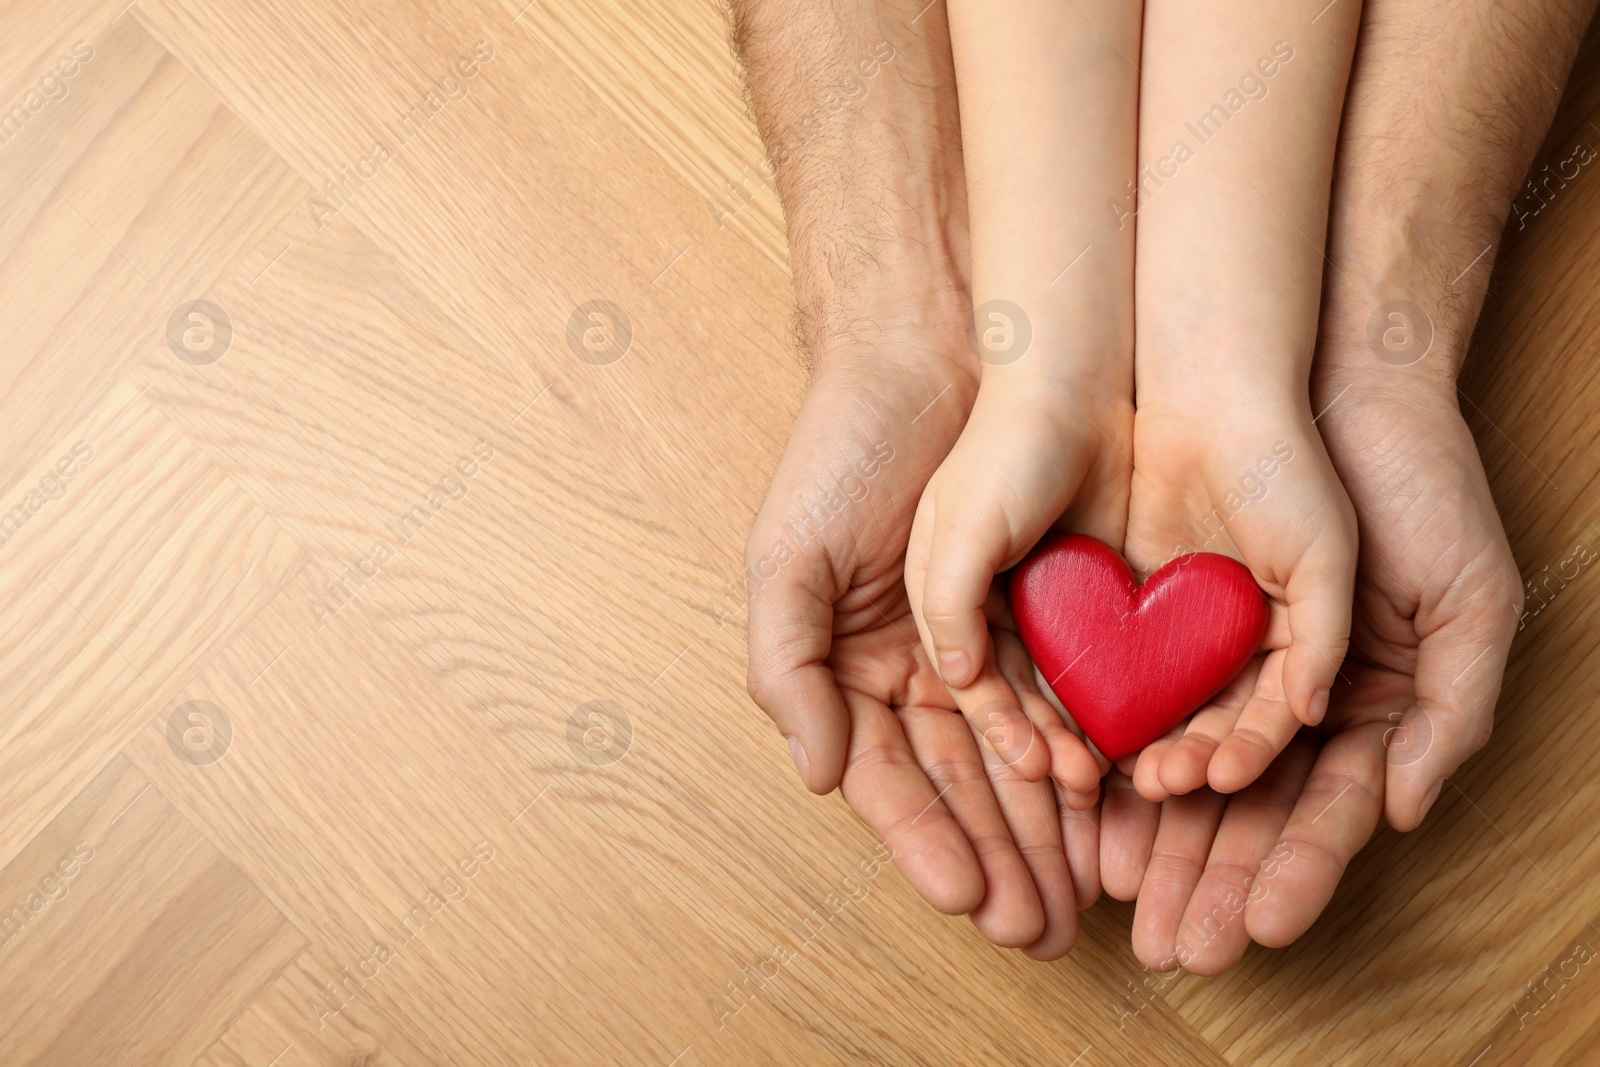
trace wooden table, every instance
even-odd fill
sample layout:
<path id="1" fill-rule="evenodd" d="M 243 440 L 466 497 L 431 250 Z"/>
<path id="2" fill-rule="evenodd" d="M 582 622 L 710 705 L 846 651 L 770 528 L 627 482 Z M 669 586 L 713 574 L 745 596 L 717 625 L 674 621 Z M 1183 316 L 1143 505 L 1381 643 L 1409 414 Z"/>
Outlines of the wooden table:
<path id="1" fill-rule="evenodd" d="M 1355 863 L 1322 921 L 1290 950 L 1255 951 L 1221 980 L 1148 978 L 1128 950 L 1128 906 L 1096 906 L 1076 952 L 1052 966 L 1001 951 L 919 902 L 840 799 L 804 795 L 773 729 L 745 695 L 740 549 L 805 382 L 791 345 L 783 228 L 712 2 L 460 0 L 434 13 L 406 1 L 13 0 L 0 15 L 0 135 L 0 909 L 0 1064 L 577 1064 L 1542 1064 L 1598 1062 L 1600 742 L 1587 730 L 1599 696 L 1600 577 L 1582 569 L 1518 636 L 1493 744 L 1461 773 L 1418 834 L 1383 833 Z M 1595 360 L 1600 180 L 1588 167 L 1495 254 L 1495 293 L 1462 386 L 1520 566 L 1532 578 L 1600 540 L 1600 361 Z M 1541 163 L 1599 139 L 1600 71 L 1589 48 Z"/>

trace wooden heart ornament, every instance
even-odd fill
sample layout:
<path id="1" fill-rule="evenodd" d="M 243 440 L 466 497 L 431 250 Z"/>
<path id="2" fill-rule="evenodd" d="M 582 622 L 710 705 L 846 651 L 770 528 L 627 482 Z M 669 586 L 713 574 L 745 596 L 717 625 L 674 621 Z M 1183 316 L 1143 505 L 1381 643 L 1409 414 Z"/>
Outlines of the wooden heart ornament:
<path id="1" fill-rule="evenodd" d="M 1094 745 L 1112 762 L 1137 752 L 1205 704 L 1243 668 L 1260 645 L 1268 626 L 1270 606 L 1246 567 L 1229 557 L 1208 553 L 1187 554 L 1168 562 L 1141 587 L 1124 559 L 1105 543 L 1085 535 L 1063 534 L 1043 540 L 1012 572 L 1009 589 L 1020 636 L 1043 677 Z"/>

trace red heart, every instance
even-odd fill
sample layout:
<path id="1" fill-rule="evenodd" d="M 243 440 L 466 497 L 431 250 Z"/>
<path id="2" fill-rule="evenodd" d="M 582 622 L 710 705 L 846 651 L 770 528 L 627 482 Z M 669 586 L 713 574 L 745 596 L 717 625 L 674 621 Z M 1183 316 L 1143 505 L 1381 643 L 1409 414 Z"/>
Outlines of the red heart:
<path id="1" fill-rule="evenodd" d="M 1246 567 L 1231 558 L 1211 553 L 1189 554 L 1168 562 L 1141 587 L 1124 559 L 1105 543 L 1088 536 L 1067 533 L 1046 539 L 1012 572 L 1009 589 L 1020 636 L 1044 678 L 1095 746 L 1113 762 L 1135 753 L 1205 704 L 1244 667 L 1261 643 L 1269 621 L 1269 604 Z"/>

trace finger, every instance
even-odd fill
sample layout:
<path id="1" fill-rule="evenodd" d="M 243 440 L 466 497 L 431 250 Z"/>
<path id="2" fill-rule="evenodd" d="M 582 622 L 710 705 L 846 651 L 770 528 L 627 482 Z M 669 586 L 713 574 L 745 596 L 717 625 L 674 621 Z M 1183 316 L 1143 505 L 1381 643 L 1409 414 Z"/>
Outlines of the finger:
<path id="1" fill-rule="evenodd" d="M 1271 892 L 1282 854 L 1273 851 L 1309 776 L 1317 746 L 1307 737 L 1291 745 L 1256 781 L 1229 800 L 1202 874 L 1183 917 L 1174 951 L 1180 966 L 1194 974 L 1218 975 L 1241 959 L 1251 940 L 1243 917 L 1248 902 Z"/>
<path id="2" fill-rule="evenodd" d="M 1166 972 L 1177 965 L 1175 953 L 1179 927 L 1206 863 L 1227 799 L 1209 789 L 1188 795 L 1170 798 L 1162 804 L 1160 822 L 1137 899 L 1132 935 L 1133 951 L 1147 967 Z"/>
<path id="3" fill-rule="evenodd" d="M 1284 696 L 1282 672 L 1286 658 L 1285 654 L 1271 653 L 1266 659 L 1251 693 L 1231 731 L 1223 738 L 1211 759 L 1207 774 L 1209 785 L 1218 792 L 1229 793 L 1238 791 L 1257 779 L 1289 744 L 1301 727 L 1301 722 L 1294 714 Z"/>
<path id="4" fill-rule="evenodd" d="M 1392 724 L 1385 744 L 1405 745 L 1408 739 L 1398 735 L 1403 713 L 1415 703 L 1415 678 L 1409 674 L 1355 662 L 1342 669 L 1342 678 L 1335 686 L 1328 716 L 1324 721 L 1323 728 L 1332 734 L 1352 727 L 1381 721 Z"/>
<path id="5" fill-rule="evenodd" d="M 982 901 L 985 891 L 984 871 L 966 833 L 920 765 L 900 721 L 883 703 L 853 693 L 848 700 L 853 727 L 841 791 L 853 810 L 891 849 L 895 864 L 915 890 L 938 911 L 951 915 L 968 913 Z"/>
<path id="6" fill-rule="evenodd" d="M 1226 738 L 1238 714 L 1239 708 L 1211 706 L 1196 714 L 1181 737 L 1166 744 L 1152 763 L 1152 768 L 1146 771 L 1146 782 L 1153 776 L 1155 783 L 1140 791 L 1150 799 L 1164 799 L 1169 795 L 1183 795 L 1205 786 L 1209 763 L 1220 742 L 1219 738 Z"/>
<path id="7" fill-rule="evenodd" d="M 1068 802 L 1076 808 L 1085 809 L 1094 805 L 1097 800 L 1101 769 L 1084 741 L 1067 726 L 1054 707 L 1038 688 L 1033 664 L 1020 640 L 1011 633 L 1001 631 L 994 634 L 995 660 L 1001 673 L 1021 701 L 1023 710 L 1042 736 L 1049 753 L 1051 775 L 1066 788 Z"/>
<path id="8" fill-rule="evenodd" d="M 1154 803 L 1164 801 L 1171 794 L 1161 781 L 1160 769 L 1166 756 L 1182 737 L 1186 724 L 1180 723 L 1161 738 L 1148 745 L 1138 756 L 1131 775 L 1134 786 L 1141 796 Z"/>
<path id="9" fill-rule="evenodd" d="M 1101 894 L 1101 858 L 1102 838 L 1100 809 L 1098 804 L 1080 809 L 1066 800 L 1057 785 L 1058 807 L 1063 845 L 1073 884 L 1074 897 L 1078 910 L 1082 911 L 1093 905 Z"/>
<path id="10" fill-rule="evenodd" d="M 1287 621 L 1291 637 L 1282 673 L 1284 694 L 1295 716 L 1306 725 L 1317 726 L 1326 714 L 1333 685 L 1349 645 L 1353 608 L 1355 552 L 1336 549 L 1306 554 L 1286 583 Z M 1354 545 L 1353 528 L 1349 543 Z"/>
<path id="11" fill-rule="evenodd" d="M 1177 743 L 1177 738 L 1163 738 L 1151 743 L 1138 755 L 1131 777 L 1134 787 L 1141 797 L 1153 803 L 1161 803 L 1173 794 L 1165 788 L 1160 778 L 1160 768 L 1165 757 Z"/>
<path id="12" fill-rule="evenodd" d="M 1160 806 L 1143 798 L 1134 788 L 1131 779 L 1120 771 L 1114 771 L 1105 778 L 1101 823 L 1100 869 L 1102 884 L 1107 895 L 1117 900 L 1130 901 L 1138 896 L 1159 824 Z"/>
<path id="13" fill-rule="evenodd" d="M 983 896 L 967 913 L 986 938 L 1005 947 L 1023 947 L 1037 940 L 1045 928 L 1044 910 L 1030 871 L 1018 849 L 994 794 L 978 743 L 964 718 L 945 711 L 923 708 L 902 709 L 900 717 L 917 762 L 967 838 L 981 868 L 984 882 Z"/>
<path id="14" fill-rule="evenodd" d="M 786 739 L 802 781 L 815 793 L 825 794 L 837 787 L 843 774 L 851 721 L 844 699 L 826 662 L 831 646 L 835 593 L 831 569 L 820 560 L 792 557 L 768 578 L 762 573 L 772 566 L 768 557 L 769 540 L 759 521 L 747 547 L 747 572 L 751 589 L 748 620 L 748 692 Z"/>
<path id="15" fill-rule="evenodd" d="M 1052 748 L 1025 708 L 1025 703 L 999 667 L 998 658 L 991 645 L 976 680 L 967 687 L 949 690 L 986 751 L 994 754 L 1020 776 L 1029 781 L 1040 781 L 1050 773 L 1053 759 Z"/>
<path id="16" fill-rule="evenodd" d="M 1403 832 L 1418 826 L 1436 799 L 1444 780 L 1488 741 L 1509 649 L 1516 632 L 1517 617 L 1508 607 L 1511 594 L 1487 595 L 1420 640 L 1416 669 L 1416 704 L 1407 710 L 1397 728 L 1388 731 L 1385 815 L 1390 825 Z"/>
<path id="17" fill-rule="evenodd" d="M 994 794 L 1011 836 L 1030 873 L 1042 907 L 1043 924 L 1037 939 L 1025 947 L 1026 954 L 1035 959 L 1054 960 L 1066 955 L 1076 941 L 1078 928 L 1073 880 L 1063 845 L 1062 828 L 1055 788 L 1051 780 L 1027 781 L 992 752 L 985 751 L 984 760 Z M 988 935 L 982 916 L 975 913 L 974 921 Z"/>
<path id="18" fill-rule="evenodd" d="M 1246 904 L 1246 925 L 1252 939 L 1264 945 L 1281 948 L 1299 937 L 1326 907 L 1350 859 L 1369 840 L 1383 807 L 1384 776 L 1383 735 L 1386 723 L 1374 723 L 1345 730 L 1328 740 L 1319 754 L 1300 797 L 1273 850 L 1277 856 L 1271 892 Z"/>
<path id="19" fill-rule="evenodd" d="M 1018 629 L 1008 596 L 1002 582 L 991 582 L 989 595 L 985 602 L 984 613 L 988 625 L 992 633 L 998 630 L 1014 635 L 1018 635 Z"/>
<path id="20" fill-rule="evenodd" d="M 931 524 L 926 565 L 921 575 L 920 588 L 911 592 L 916 618 L 939 674 L 952 689 L 965 688 L 979 676 L 990 641 L 984 610 L 994 577 L 1009 550 L 1010 533 L 998 508 L 971 515 L 957 507 L 920 506 L 915 525 Z M 921 531 L 913 532 L 914 541 Z"/>
<path id="21" fill-rule="evenodd" d="M 1191 718 L 1181 737 L 1166 749 L 1159 761 L 1157 776 L 1164 792 L 1183 795 L 1207 784 L 1208 771 L 1215 752 L 1232 731 L 1255 689 L 1264 657 L 1254 657 L 1239 674 L 1209 703 Z"/>
<path id="22" fill-rule="evenodd" d="M 1102 777 L 1111 769 L 1112 763 L 1094 745 L 1074 718 L 1067 710 L 1030 657 L 1031 673 L 1031 683 L 1023 682 L 1027 692 L 1038 694 L 1069 732 L 1081 742 L 1094 762 L 1097 776 Z M 1135 755 L 1123 758 L 1130 772 L 1135 761 Z M 1098 785 L 1095 792 L 1098 796 Z"/>

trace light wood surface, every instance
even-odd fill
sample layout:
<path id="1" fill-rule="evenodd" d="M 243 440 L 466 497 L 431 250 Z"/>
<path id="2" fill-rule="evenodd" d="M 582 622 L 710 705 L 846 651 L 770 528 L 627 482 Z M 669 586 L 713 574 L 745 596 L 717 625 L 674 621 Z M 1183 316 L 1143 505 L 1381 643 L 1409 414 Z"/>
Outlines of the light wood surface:
<path id="1" fill-rule="evenodd" d="M 1588 729 L 1600 690 L 1600 578 L 1584 570 L 1518 636 L 1492 748 L 1465 768 L 1421 833 L 1378 836 L 1309 935 L 1215 980 L 1147 977 L 1127 947 L 1128 907 L 1098 905 L 1071 957 L 1048 966 L 992 949 L 964 921 L 939 918 L 906 887 L 841 800 L 803 794 L 781 742 L 743 692 L 742 542 L 805 382 L 791 347 L 783 229 L 713 0 L 461 0 L 433 11 L 407 0 L 10 2 L 0 12 L 0 108 L 23 106 L 0 146 L 0 925 L 0 1064 L 412 1065 L 547 1064 L 1557 1064 L 1600 1062 L 1599 742 Z M 1520 566 L 1529 577 L 1600 538 L 1599 179 L 1587 168 L 1497 254 L 1495 296 L 1462 385 Z M 1591 43 L 1550 140 L 1549 160 L 1600 137 L 1600 69 Z M 632 340 L 608 351 L 569 345 L 569 317 L 595 299 L 625 310 Z M 227 332 L 182 313 L 199 299 L 223 311 Z"/>

